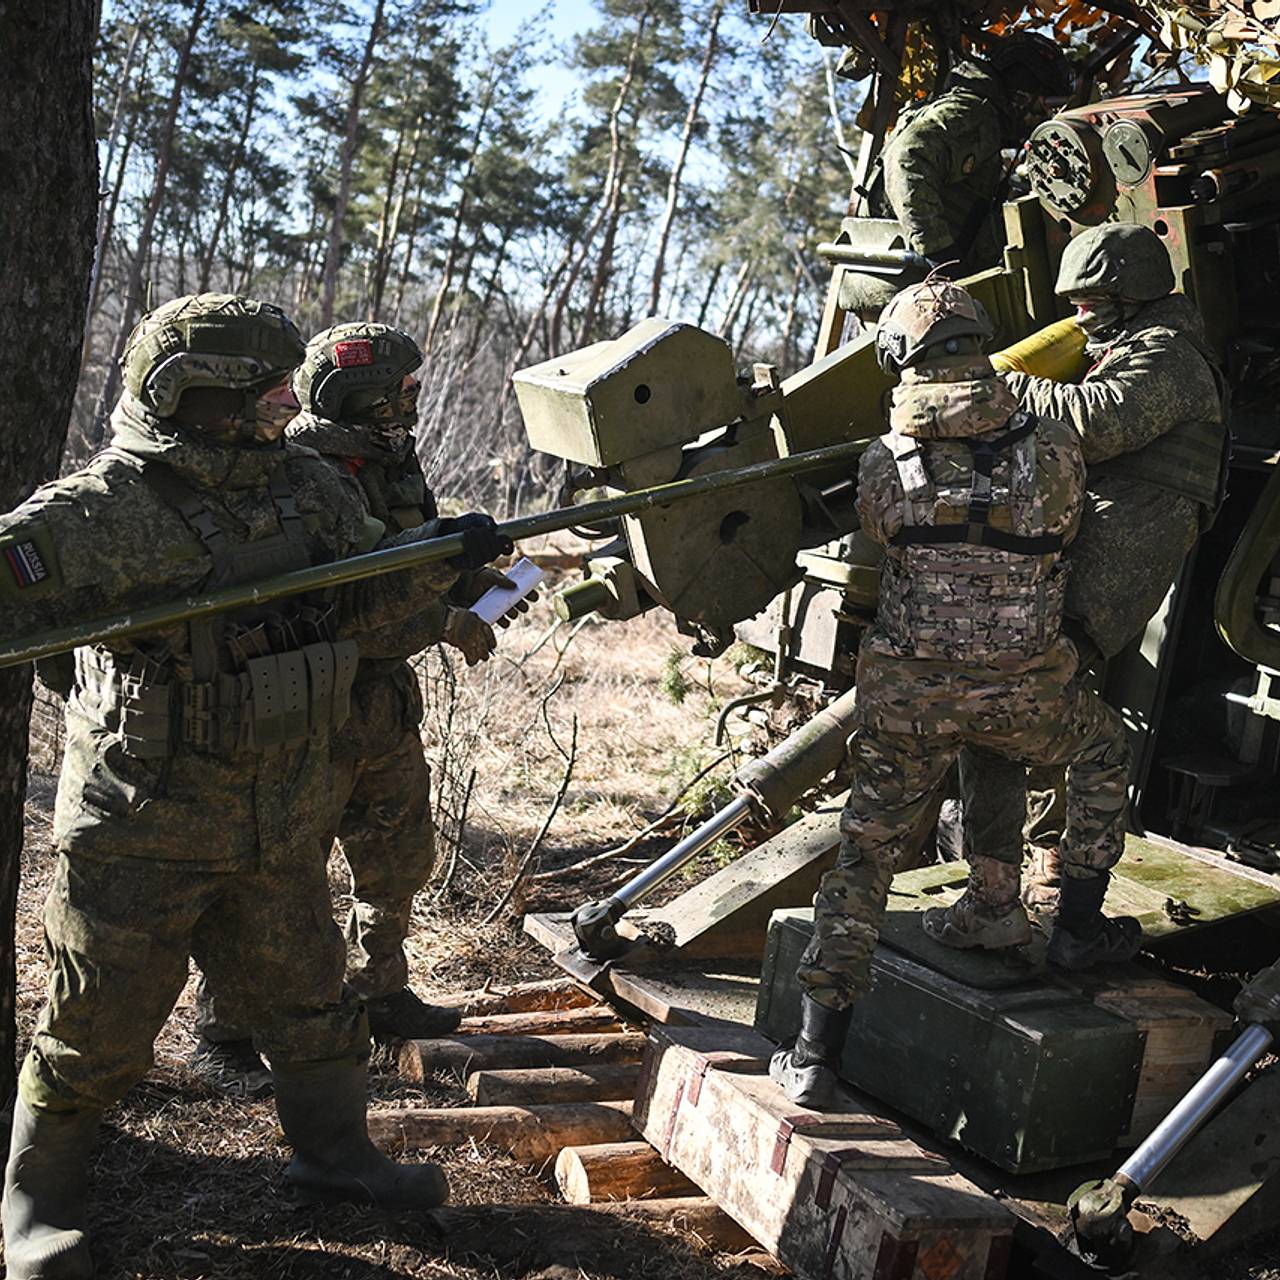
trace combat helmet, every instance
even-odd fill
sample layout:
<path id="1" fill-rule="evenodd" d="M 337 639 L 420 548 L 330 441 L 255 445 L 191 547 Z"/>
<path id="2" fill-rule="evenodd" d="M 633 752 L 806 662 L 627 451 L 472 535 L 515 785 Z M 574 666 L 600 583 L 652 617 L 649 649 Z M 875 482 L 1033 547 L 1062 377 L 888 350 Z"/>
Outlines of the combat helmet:
<path id="1" fill-rule="evenodd" d="M 416 421 L 416 386 L 405 390 L 403 381 L 420 367 L 425 357 L 413 338 L 397 328 L 370 322 L 341 323 L 315 335 L 307 344 L 305 357 L 294 376 L 293 388 L 303 409 L 330 421 L 352 421 L 411 429 Z"/>
<path id="2" fill-rule="evenodd" d="M 977 338 L 984 341 L 992 337 L 994 329 L 984 307 L 963 288 L 941 277 L 933 277 L 900 291 L 888 304 L 881 315 L 876 335 L 876 353 L 881 369 L 895 374 L 919 362 L 931 348 L 944 344 L 943 349 L 952 353 L 959 350 L 963 338 Z"/>
<path id="3" fill-rule="evenodd" d="M 230 389 L 244 392 L 245 404 L 239 415 L 246 423 L 255 422 L 257 395 L 297 366 L 306 351 L 300 334 L 290 317 L 274 305 L 238 295 L 207 293 L 176 298 L 143 316 L 129 336 L 120 361 L 124 386 L 141 404 L 161 418 L 172 417 L 184 392 L 200 389 Z"/>
<path id="4" fill-rule="evenodd" d="M 1075 77 L 1070 63 L 1058 45 L 1046 36 L 1032 32 L 1015 32 L 992 43 L 985 51 L 985 59 L 1013 93 L 1021 92 L 1041 98 L 1066 98 L 1074 91 Z"/>
<path id="5" fill-rule="evenodd" d="M 1110 299 L 1127 303 L 1146 303 L 1166 297 L 1176 288 L 1170 255 L 1159 237 L 1148 227 L 1126 223 L 1105 223 L 1082 232 L 1068 244 L 1062 256 L 1055 290 L 1058 296 L 1066 298 L 1088 296 Z"/>

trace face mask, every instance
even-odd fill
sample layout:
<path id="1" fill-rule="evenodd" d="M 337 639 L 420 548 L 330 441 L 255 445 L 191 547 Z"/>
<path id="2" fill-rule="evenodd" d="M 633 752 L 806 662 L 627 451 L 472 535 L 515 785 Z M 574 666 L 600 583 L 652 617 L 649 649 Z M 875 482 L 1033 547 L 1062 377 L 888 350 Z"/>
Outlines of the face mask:
<path id="1" fill-rule="evenodd" d="M 300 406 L 289 385 L 286 383 L 263 393 L 257 399 L 255 405 L 255 425 L 253 433 L 254 440 L 261 443 L 274 443 L 282 437 L 288 424 L 298 414 Z"/>
<path id="2" fill-rule="evenodd" d="M 1089 342 L 1094 342 L 1105 339 L 1120 329 L 1125 319 L 1124 308 L 1121 302 L 1111 299 L 1076 299 L 1076 320 Z"/>
<path id="3" fill-rule="evenodd" d="M 363 416 L 362 426 L 367 435 L 384 450 L 397 457 L 405 455 L 411 445 L 417 420 L 417 407 L 420 385 L 414 378 L 407 377 L 398 391 L 369 407 Z"/>

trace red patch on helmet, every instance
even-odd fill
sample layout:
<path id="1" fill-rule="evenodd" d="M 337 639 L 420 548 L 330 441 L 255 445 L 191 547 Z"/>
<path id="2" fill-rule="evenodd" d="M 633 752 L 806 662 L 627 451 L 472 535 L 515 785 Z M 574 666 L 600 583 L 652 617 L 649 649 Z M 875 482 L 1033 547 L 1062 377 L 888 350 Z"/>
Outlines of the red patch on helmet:
<path id="1" fill-rule="evenodd" d="M 368 340 L 348 340 L 336 344 L 334 348 L 334 356 L 338 368 L 347 368 L 372 365 L 374 361 L 373 343 Z"/>

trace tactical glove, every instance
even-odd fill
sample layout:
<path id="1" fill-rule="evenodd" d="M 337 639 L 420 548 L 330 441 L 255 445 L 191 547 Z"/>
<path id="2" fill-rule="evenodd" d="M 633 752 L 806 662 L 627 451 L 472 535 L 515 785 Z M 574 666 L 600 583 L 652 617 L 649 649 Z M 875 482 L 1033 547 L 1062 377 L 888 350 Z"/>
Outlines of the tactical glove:
<path id="1" fill-rule="evenodd" d="M 517 585 L 505 574 L 495 568 L 486 567 L 464 576 L 449 593 L 450 601 L 468 606 L 473 605 L 493 587 L 515 590 Z M 515 617 L 528 612 L 530 604 L 539 600 L 538 591 L 529 592 L 523 599 L 517 601 L 494 624 L 505 629 Z"/>
<path id="2" fill-rule="evenodd" d="M 487 661 L 496 648 L 496 640 L 492 628 L 475 614 L 466 609 L 449 608 L 443 638 L 444 642 L 462 653 L 469 667 Z"/>
<path id="3" fill-rule="evenodd" d="M 1280 962 L 1268 968 L 1258 973 L 1236 996 L 1233 1007 L 1236 1014 L 1244 1023 L 1262 1023 L 1274 1032 L 1280 1029 Z"/>
<path id="4" fill-rule="evenodd" d="M 450 559 L 451 564 L 464 570 L 478 570 L 500 556 L 511 554 L 514 548 L 513 540 L 498 531 L 495 520 L 489 515 L 482 513 L 468 513 L 458 517 L 441 519 L 438 524 L 438 533 L 442 535 L 459 534 L 463 540 L 462 552 Z"/>

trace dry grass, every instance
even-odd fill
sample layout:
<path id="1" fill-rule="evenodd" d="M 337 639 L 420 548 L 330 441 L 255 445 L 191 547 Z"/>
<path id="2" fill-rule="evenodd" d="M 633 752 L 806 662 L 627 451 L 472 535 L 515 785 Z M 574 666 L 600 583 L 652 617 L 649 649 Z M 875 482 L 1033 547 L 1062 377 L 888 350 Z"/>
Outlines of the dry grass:
<path id="1" fill-rule="evenodd" d="M 554 1204 L 547 1184 L 498 1153 L 474 1148 L 434 1154 L 450 1172 L 454 1207 L 436 1214 L 395 1216 L 346 1207 L 313 1208 L 292 1203 L 279 1178 L 286 1156 L 270 1105 L 211 1099 L 183 1068 L 192 1043 L 190 984 L 157 1042 L 155 1069 L 108 1117 L 95 1171 L 91 1221 L 101 1280 L 128 1278 L 353 1277 L 613 1277 L 693 1280 L 762 1274 L 745 1264 L 701 1250 L 674 1233 Z M 514 909 L 487 926 L 480 921 L 500 898 L 563 779 L 573 717 L 579 721 L 579 749 L 567 790 L 533 870 L 567 864 L 623 842 L 656 815 L 709 751 L 714 701 L 741 691 L 731 666 L 719 662 L 708 688 L 705 662 L 683 664 L 691 691 L 679 708 L 661 690 L 669 656 L 683 645 L 664 614 L 620 626 L 594 625 L 545 639 L 551 612 L 541 604 L 504 635 L 499 655 L 484 668 L 448 672 L 438 652 L 422 659 L 430 705 L 426 728 L 445 836 L 434 882 L 419 896 L 410 943 L 412 981 L 423 992 L 550 974 L 546 955 L 523 936 Z M 37 772 L 33 774 L 18 928 L 19 1022 L 25 1039 L 43 998 L 40 909 L 53 866 L 49 824 L 53 778 Z M 459 1089 L 443 1080 L 418 1089 L 375 1063 L 373 1103 L 421 1099 L 434 1106 L 462 1100 Z M 566 879 L 537 882 L 538 905 L 573 904 L 631 868 L 597 869 L 590 886 Z M 455 849 L 448 838 L 472 768 L 476 774 L 463 841 Z M 339 915 L 350 905 L 345 866 L 335 859 L 332 876 Z M 446 751 L 439 727 L 451 711 L 453 751 Z M 631 856 L 652 856 L 665 841 L 648 841 Z"/>

